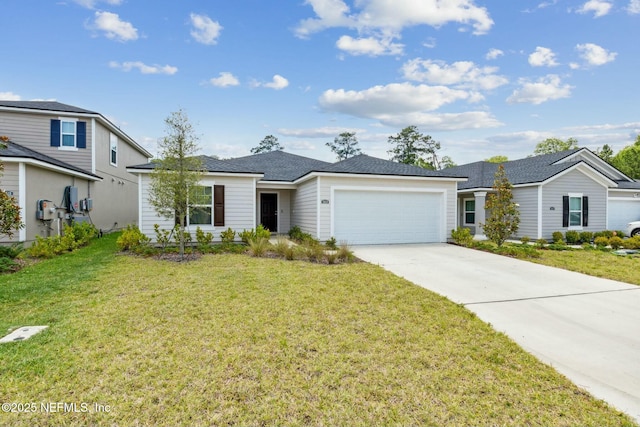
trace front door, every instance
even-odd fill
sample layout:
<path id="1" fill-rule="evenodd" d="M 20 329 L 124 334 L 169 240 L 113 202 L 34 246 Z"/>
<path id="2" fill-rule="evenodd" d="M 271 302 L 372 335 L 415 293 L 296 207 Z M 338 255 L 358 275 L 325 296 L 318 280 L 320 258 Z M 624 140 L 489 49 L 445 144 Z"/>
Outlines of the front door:
<path id="1" fill-rule="evenodd" d="M 260 221 L 263 226 L 272 232 L 277 232 L 277 223 L 278 225 L 277 216 L 278 209 L 277 202 L 277 194 L 273 193 L 261 193 L 260 197 L 261 201 L 261 208 L 260 210 L 261 214 Z"/>

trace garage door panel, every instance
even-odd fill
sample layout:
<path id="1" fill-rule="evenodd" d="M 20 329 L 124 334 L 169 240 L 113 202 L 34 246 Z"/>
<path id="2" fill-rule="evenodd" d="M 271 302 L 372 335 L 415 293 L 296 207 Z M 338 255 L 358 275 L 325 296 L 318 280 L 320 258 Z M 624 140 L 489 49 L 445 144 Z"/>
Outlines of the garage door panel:
<path id="1" fill-rule="evenodd" d="M 628 223 L 632 221 L 636 221 L 640 220 L 640 200 L 633 199 L 629 200 L 609 200 L 609 204 L 608 223 L 607 228 L 611 230 L 625 230 Z"/>
<path id="2" fill-rule="evenodd" d="M 405 192 L 375 191 L 348 191 L 342 190 L 334 192 L 334 235 L 338 241 L 343 240 L 353 244 L 440 242 L 441 238 L 443 193 Z"/>

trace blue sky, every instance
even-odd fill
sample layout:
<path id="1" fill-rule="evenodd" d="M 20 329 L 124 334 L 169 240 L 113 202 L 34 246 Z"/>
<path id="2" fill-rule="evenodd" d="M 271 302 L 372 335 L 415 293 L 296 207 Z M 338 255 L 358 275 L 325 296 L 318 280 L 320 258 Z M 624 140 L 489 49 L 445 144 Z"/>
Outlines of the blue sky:
<path id="1" fill-rule="evenodd" d="M 639 85 L 640 55 L 640 0 L 510 0 L 353 0 L 307 0 L 289 1 L 245 0 L 185 1 L 97 0 L 44 1 L 1 0 L 0 13 L 2 17 L 0 99 L 23 100 L 53 100 L 100 112 L 152 152 L 156 152 L 156 141 L 165 134 L 164 119 L 179 108 L 185 110 L 197 132 L 202 153 L 230 157 L 245 155 L 267 135 L 275 135 L 288 152 L 329 161 L 335 160 L 326 144 L 344 131 L 355 132 L 364 153 L 389 159 L 387 138 L 412 124 L 441 143 L 441 153 L 461 164 L 503 154 L 514 160 L 532 154 L 535 144 L 548 137 L 577 138 L 579 145 L 595 149 L 607 143 L 616 150 L 632 143 L 640 130 Z"/>

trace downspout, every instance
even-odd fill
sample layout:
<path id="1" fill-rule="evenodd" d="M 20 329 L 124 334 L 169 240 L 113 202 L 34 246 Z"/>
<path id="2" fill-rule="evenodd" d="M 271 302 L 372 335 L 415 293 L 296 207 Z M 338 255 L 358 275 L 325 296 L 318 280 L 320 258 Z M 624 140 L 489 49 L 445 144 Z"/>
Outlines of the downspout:
<path id="1" fill-rule="evenodd" d="M 320 196 L 321 182 L 321 178 L 322 177 L 318 176 L 316 185 L 317 185 L 316 193 L 317 197 L 317 206 L 316 211 L 317 209 L 316 220 L 316 237 L 319 241 L 320 239 L 320 231 L 321 201 Z"/>
<path id="2" fill-rule="evenodd" d="M 91 151 L 92 173 L 96 175 L 96 152 L 95 135 L 96 123 L 95 118 L 92 118 L 91 123 Z"/>
<path id="3" fill-rule="evenodd" d="M 542 185 L 538 186 L 538 208 L 537 229 L 538 227 L 537 234 L 538 234 L 537 238 L 540 239 L 542 238 L 542 216 L 543 212 L 542 205 Z"/>
<path id="4" fill-rule="evenodd" d="M 25 243 L 27 234 L 26 223 L 26 167 L 25 163 L 21 162 L 18 165 L 18 204 L 20 208 L 20 214 L 25 226 L 19 229 L 18 236 L 18 240 Z"/>

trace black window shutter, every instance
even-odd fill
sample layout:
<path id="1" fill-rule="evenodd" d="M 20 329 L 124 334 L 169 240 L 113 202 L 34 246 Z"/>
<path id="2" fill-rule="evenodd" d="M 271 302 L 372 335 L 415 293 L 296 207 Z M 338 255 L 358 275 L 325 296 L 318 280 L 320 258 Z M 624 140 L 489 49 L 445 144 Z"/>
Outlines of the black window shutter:
<path id="1" fill-rule="evenodd" d="M 50 146 L 55 147 L 60 147 L 61 143 L 61 124 L 60 120 L 55 119 L 51 119 L 50 142 Z"/>
<path id="2" fill-rule="evenodd" d="M 214 226 L 225 226 L 225 187 L 222 185 L 214 185 Z"/>
<path id="3" fill-rule="evenodd" d="M 76 137 L 77 139 L 76 144 L 77 148 L 81 148 L 85 149 L 86 147 L 86 122 L 78 121 L 76 124 L 76 133 L 77 133 Z"/>
<path id="4" fill-rule="evenodd" d="M 589 226 L 588 225 L 588 198 L 587 196 L 583 196 L 582 201 L 582 225 L 585 227 Z"/>
<path id="5" fill-rule="evenodd" d="M 568 227 L 569 225 L 569 196 L 563 196 L 563 212 L 562 223 L 562 227 Z"/>

